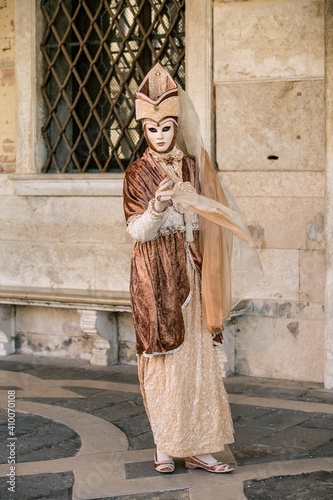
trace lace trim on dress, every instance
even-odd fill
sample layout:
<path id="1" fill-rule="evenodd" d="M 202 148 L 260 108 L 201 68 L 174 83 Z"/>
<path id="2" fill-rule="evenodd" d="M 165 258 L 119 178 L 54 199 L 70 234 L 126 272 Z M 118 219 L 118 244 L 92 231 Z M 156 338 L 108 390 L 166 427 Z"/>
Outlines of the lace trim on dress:
<path id="1" fill-rule="evenodd" d="M 156 352 L 149 354 L 143 352 L 142 356 L 146 358 L 153 358 L 154 356 L 161 355 L 165 355 L 174 353 L 180 350 L 181 349 L 183 344 L 180 345 L 180 346 L 175 349 L 169 351 L 163 352 Z"/>
<path id="2" fill-rule="evenodd" d="M 197 267 L 193 259 L 192 254 L 190 249 L 189 244 L 187 241 L 185 244 L 186 253 L 188 261 L 188 262 L 195 271 L 197 268 Z"/>
<path id="3" fill-rule="evenodd" d="M 158 219 L 163 220 L 169 210 L 170 206 L 166 207 L 166 209 L 161 212 L 157 212 L 154 207 L 155 198 L 154 198 L 148 202 L 148 211 L 152 216 L 154 218 Z"/>
<path id="4" fill-rule="evenodd" d="M 127 226 L 131 223 L 140 218 L 142 214 L 135 215 L 135 214 L 131 216 L 130 216 L 127 221 Z"/>
<path id="5" fill-rule="evenodd" d="M 160 213 L 155 211 L 153 207 L 154 200 L 151 200 L 148 205 L 148 209 L 143 214 L 130 216 L 127 226 L 127 231 L 135 241 L 145 242 L 157 239 L 160 235 L 165 236 L 179 231 L 184 232 L 186 231 L 186 225 L 184 219 L 184 215 L 176 210 L 174 206 L 169 206 L 165 211 Z M 191 224 L 193 230 L 199 230 L 199 225 L 198 216 L 193 212 L 191 212 Z"/>
<path id="6" fill-rule="evenodd" d="M 188 296 L 183 304 L 182 303 L 181 309 L 184 309 L 189 303 L 191 299 L 193 294 L 192 291 L 193 290 L 191 290 L 188 295 Z"/>
<path id="7" fill-rule="evenodd" d="M 134 241 L 138 241 L 142 243 L 156 239 L 158 237 L 160 228 L 164 218 L 167 217 L 169 207 L 164 211 L 160 213 L 155 211 L 153 207 L 154 200 L 151 200 L 148 205 L 148 209 L 142 214 L 133 216 L 129 219 L 127 226 L 127 232 L 130 234 Z"/>

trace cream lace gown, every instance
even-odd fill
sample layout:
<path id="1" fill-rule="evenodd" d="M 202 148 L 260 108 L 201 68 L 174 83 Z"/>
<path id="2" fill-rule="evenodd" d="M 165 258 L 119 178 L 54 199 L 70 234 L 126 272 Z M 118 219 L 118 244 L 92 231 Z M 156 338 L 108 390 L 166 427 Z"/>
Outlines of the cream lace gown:
<path id="1" fill-rule="evenodd" d="M 185 326 L 185 341 L 176 351 L 166 354 L 161 354 L 150 357 L 138 355 L 138 369 L 141 389 L 145 406 L 156 444 L 162 452 L 175 457 L 182 457 L 222 451 L 225 444 L 233 443 L 233 427 L 227 395 L 224 386 L 216 352 L 219 347 L 214 347 L 211 334 L 206 328 L 200 293 L 200 278 L 187 249 L 187 266 L 191 287 L 190 298 L 183 310 Z M 154 213 L 151 203 L 149 209 L 141 216 L 133 218 L 128 225 L 128 231 L 134 239 L 144 242 L 174 230 L 185 231 L 184 216 L 172 207 L 163 214 Z M 195 220 L 192 225 L 196 227 Z"/>

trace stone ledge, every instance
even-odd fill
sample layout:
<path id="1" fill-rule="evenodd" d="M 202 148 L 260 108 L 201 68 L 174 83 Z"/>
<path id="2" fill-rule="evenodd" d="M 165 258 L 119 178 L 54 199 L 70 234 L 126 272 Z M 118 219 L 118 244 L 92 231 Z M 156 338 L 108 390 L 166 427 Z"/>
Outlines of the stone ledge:
<path id="1" fill-rule="evenodd" d="M 14 186 L 15 194 L 19 196 L 105 196 L 122 197 L 123 183 L 124 174 L 120 173 L 108 174 L 100 174 L 95 174 L 14 174 L 7 176 Z"/>
<path id="2" fill-rule="evenodd" d="M 122 291 L 83 290 L 46 288 L 40 287 L 36 288 L 28 287 L 20 287 L 0 286 L 0 303 L 3 304 L 60 307 L 81 309 L 91 309 L 95 310 L 102 309 L 106 309 L 110 311 L 131 311 L 129 292 Z"/>

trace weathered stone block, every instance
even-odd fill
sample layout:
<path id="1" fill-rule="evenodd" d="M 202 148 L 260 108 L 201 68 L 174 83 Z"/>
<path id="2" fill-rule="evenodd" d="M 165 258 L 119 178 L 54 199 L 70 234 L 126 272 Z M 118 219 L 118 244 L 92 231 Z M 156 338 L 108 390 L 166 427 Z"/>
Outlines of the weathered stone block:
<path id="1" fill-rule="evenodd" d="M 119 340 L 122 341 L 135 342 L 136 340 L 135 332 L 133 323 L 132 314 L 130 313 L 118 313 L 117 316 L 118 324 Z"/>
<path id="2" fill-rule="evenodd" d="M 257 0 L 237 3 L 214 2 L 214 81 L 234 80 L 244 80 L 252 78 L 282 78 L 315 77 L 324 76 L 324 25 L 323 0 L 299 0 L 295 2 L 291 0 Z"/>
<path id="3" fill-rule="evenodd" d="M 119 341 L 119 362 L 126 364 L 137 364 L 136 349 L 136 339 L 132 317 L 132 313 L 118 313 L 117 317 Z"/>
<path id="4" fill-rule="evenodd" d="M 313 221 L 308 222 L 306 225 L 307 249 L 312 250 L 324 250 L 325 246 L 325 221 L 323 213 L 318 213 L 315 217 Z"/>
<path id="5" fill-rule="evenodd" d="M 324 136 L 324 82 L 320 80 L 314 81 L 290 82 L 251 82 L 240 84 L 216 85 L 216 149 L 217 161 L 221 170 L 252 171 L 270 170 L 274 171 L 291 170 L 297 171 L 312 170 L 324 170 Z"/>
<path id="6" fill-rule="evenodd" d="M 6 176 L 5 174 L 0 176 L 0 200 L 2 196 L 10 196 L 14 194 L 14 189 L 12 184 L 9 180 L 7 174 Z"/>
<path id="7" fill-rule="evenodd" d="M 256 197 L 305 198 L 321 198 L 325 196 L 325 172 L 313 172 L 309 171 L 293 172 L 282 171 L 284 172 L 269 171 L 265 172 L 259 171 L 252 172 L 248 171 L 230 171 L 226 170 L 220 172 L 219 176 L 235 197 Z"/>
<path id="8" fill-rule="evenodd" d="M 16 335 L 17 352 L 21 353 L 57 357 L 68 357 L 79 358 L 82 353 L 91 353 L 93 347 L 89 336 L 82 336 L 80 326 L 80 320 L 77 310 L 22 306 L 24 307 L 17 307 L 16 322 Z"/>
<path id="9" fill-rule="evenodd" d="M 119 363 L 122 364 L 127 364 L 136 365 L 137 363 L 136 348 L 136 344 L 135 342 L 125 341 L 121 341 L 119 344 Z"/>
<path id="10" fill-rule="evenodd" d="M 3 255 L 12 255 L 10 262 L 4 261 L 0 266 L 3 285 L 8 284 L 29 285 L 50 287 L 102 289 L 115 291 L 128 289 L 130 262 L 130 257 L 133 245 L 132 241 L 126 230 L 121 197 L 40 197 L 0 196 L 0 224 L 2 228 L 2 239 L 0 249 Z M 20 267 L 20 277 L 16 272 Z M 3 189 L 9 189 L 6 183 Z"/>
<path id="11" fill-rule="evenodd" d="M 300 251 L 300 300 L 323 304 L 325 300 L 325 254 L 321 251 Z"/>
<path id="12" fill-rule="evenodd" d="M 15 336 L 15 307 L 10 305 L 0 305 L 0 355 L 5 355 L 10 354 L 15 352 L 15 344 L 14 340 Z"/>
<path id="13" fill-rule="evenodd" d="M 94 248 L 95 264 L 95 288 L 104 290 L 127 291 L 129 286 L 130 266 L 130 255 L 132 247 L 132 243 L 130 241 L 129 243 L 111 245 L 102 245 L 96 244 Z"/>
<path id="14" fill-rule="evenodd" d="M 258 196 L 254 197 L 241 197 L 236 199 L 240 209 L 244 215 L 247 223 L 250 226 L 257 223 L 264 230 L 264 248 L 275 249 L 307 249 L 308 243 L 307 227 L 324 208 L 325 198 L 303 198 L 265 197 Z"/>
<path id="15" fill-rule="evenodd" d="M 255 299 L 251 301 L 251 305 L 244 315 L 253 316 L 257 316 L 273 318 L 286 318 L 291 319 L 296 318 L 299 320 L 303 320 L 324 321 L 324 309 L 323 305 L 317 303 L 303 302 L 299 301 L 267 300 L 261 300 Z"/>
<path id="16" fill-rule="evenodd" d="M 107 244 L 111 247 L 125 243 L 130 244 L 131 240 L 126 232 L 126 225 L 122 205 L 122 199 L 118 197 L 53 196 L 49 197 L 33 196 L 14 196 L 10 198 L 0 197 L 0 222 L 4 227 L 3 238 L 25 240 L 56 242 L 62 241 Z"/>
<path id="17" fill-rule="evenodd" d="M 1 263 L 0 272 L 3 285 L 31 286 L 68 288 L 77 289 L 94 289 L 95 281 L 94 254 L 94 246 L 91 244 L 75 244 L 58 242 L 53 244 L 27 241 L 0 241 L 0 252 L 4 255 L 9 255 L 12 257 Z"/>
<path id="18" fill-rule="evenodd" d="M 252 376 L 309 381 L 322 382 L 324 375 L 324 322 L 320 321 L 283 318 L 245 317 L 235 318 L 234 324 L 229 327 L 236 336 L 236 373 Z"/>
<path id="19" fill-rule="evenodd" d="M 224 326 L 223 335 L 223 344 L 222 346 L 227 360 L 224 367 L 225 371 L 225 376 L 232 376 L 235 372 L 235 333 L 229 326 L 229 322 L 226 321 Z"/>
<path id="20" fill-rule="evenodd" d="M 259 254 L 263 268 L 264 274 L 263 280 L 249 294 L 250 298 L 258 299 L 295 300 L 299 300 L 299 252 L 296 250 L 280 250 L 271 249 L 267 250 L 260 250 Z"/>
<path id="21" fill-rule="evenodd" d="M 14 159 L 10 160 L 6 158 L 0 159 L 0 173 L 9 173 L 15 171 L 15 151 L 5 151 L 8 141 L 15 141 L 16 124 L 15 121 L 16 117 L 15 92 L 15 35 L 14 30 L 15 2 L 11 1 L 1 2 L 0 29 L 0 100 L 0 107 L 1 111 L 0 118 L 0 155 L 10 153 Z"/>
<path id="22" fill-rule="evenodd" d="M 16 327 L 17 331 L 43 334 L 49 337 L 53 337 L 60 336 L 65 338 L 72 337 L 81 337 L 80 321 L 80 317 L 78 313 L 75 309 L 51 308 L 31 306 L 16 306 Z"/>

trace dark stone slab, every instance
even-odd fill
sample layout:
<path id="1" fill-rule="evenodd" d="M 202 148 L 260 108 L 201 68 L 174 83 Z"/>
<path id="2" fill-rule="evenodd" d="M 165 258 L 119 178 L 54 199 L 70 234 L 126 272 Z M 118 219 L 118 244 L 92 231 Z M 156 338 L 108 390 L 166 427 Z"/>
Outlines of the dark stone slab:
<path id="1" fill-rule="evenodd" d="M 274 398 L 279 399 L 333 404 L 333 392 L 328 390 L 324 390 L 320 384 L 301 382 L 294 382 L 282 380 L 275 381 L 277 385 L 275 387 L 273 379 L 260 379 L 260 383 L 256 384 L 255 382 L 256 378 L 251 378 L 251 383 L 245 382 L 243 377 L 234 376 L 226 379 L 224 382 L 228 393 L 233 394 L 247 395 L 248 396 L 266 398 Z"/>
<path id="2" fill-rule="evenodd" d="M 333 415 L 331 414 L 316 414 L 311 418 L 303 423 L 302 426 L 312 428 L 324 429 L 328 429 L 333 430 Z"/>
<path id="3" fill-rule="evenodd" d="M 311 473 L 289 476 L 283 476 L 273 477 L 263 480 L 246 481 L 244 484 L 244 492 L 247 500 L 332 500 L 333 496 L 333 472 L 320 471 Z"/>
<path id="4" fill-rule="evenodd" d="M 190 500 L 188 489 L 181 489 L 183 490 L 178 490 L 160 491 L 148 493 L 139 493 L 121 496 L 116 496 L 104 498 L 94 499 L 97 500 Z"/>
<path id="5" fill-rule="evenodd" d="M 126 479 L 132 479 L 152 477 L 160 477 L 162 474 L 158 472 L 154 469 L 154 461 L 146 461 L 145 462 L 125 463 L 125 469 Z M 175 471 L 171 474 L 164 474 L 163 476 L 168 477 L 172 475 L 173 476 L 176 474 L 183 474 L 188 472 L 184 465 L 184 460 L 175 460 Z"/>
<path id="6" fill-rule="evenodd" d="M 7 443 L 11 442 L 15 443 L 15 455 L 16 463 L 24 462 L 49 460 L 76 456 L 81 446 L 81 439 L 73 430 L 64 425 L 36 415 L 26 414 L 16 412 L 15 431 L 16 440 L 9 440 L 7 418 L 7 412 L 0 410 L 0 459 L 1 463 L 7 463 L 8 453 Z"/>
<path id="7" fill-rule="evenodd" d="M 2 391 L 15 390 L 15 391 L 23 389 L 20 387 L 16 387 L 18 386 L 9 385 L 11 386 L 0 386 L 0 391 Z"/>
<path id="8" fill-rule="evenodd" d="M 10 494 L 6 478 L 0 477 L 0 498 L 6 500 L 60 500 L 72 500 L 72 490 L 74 482 L 74 476 L 72 472 L 64 472 L 62 473 L 43 474 L 35 475 L 17 476 L 16 478 L 15 493 Z"/>
<path id="9" fill-rule="evenodd" d="M 60 380 L 99 380 L 119 382 L 134 384 L 139 384 L 136 366 L 126 365 L 119 365 L 103 367 L 91 365 L 89 362 L 81 360 L 63 359 L 55 360 L 48 358 L 43 360 L 31 358 L 31 362 L 23 362 L 11 360 L 10 356 L 0 361 L 0 370 L 23 372 L 33 375 L 45 380 L 49 379 Z"/>
<path id="10" fill-rule="evenodd" d="M 319 457 L 333 457 L 333 432 L 331 423 L 332 415 L 328 415 L 290 410 L 255 407 L 233 404 L 231 406 L 235 430 L 235 443 L 230 446 L 239 465 L 273 462 L 272 461 Z"/>
<path id="11" fill-rule="evenodd" d="M 28 400 L 72 409 L 90 414 L 101 418 L 112 423 L 122 430 L 126 435 L 129 441 L 129 450 L 136 450 L 145 449 L 154 447 L 154 442 L 149 422 L 145 410 L 142 399 L 141 394 L 116 391 L 98 390 L 89 388 L 67 387 L 69 389 L 78 394 L 85 396 L 85 398 L 61 398 L 57 399 L 51 398 L 25 398 Z"/>

